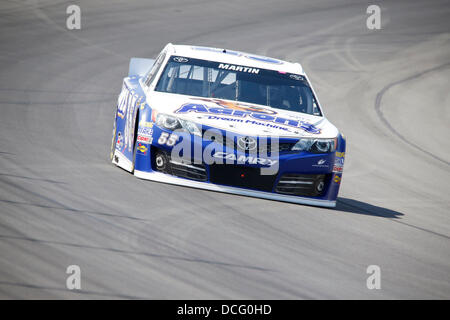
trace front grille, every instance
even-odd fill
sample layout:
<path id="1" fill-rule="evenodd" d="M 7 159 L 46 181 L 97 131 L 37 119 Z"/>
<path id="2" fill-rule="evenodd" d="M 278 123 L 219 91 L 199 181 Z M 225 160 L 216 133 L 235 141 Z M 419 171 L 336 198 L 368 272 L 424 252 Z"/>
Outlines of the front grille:
<path id="1" fill-rule="evenodd" d="M 291 150 L 292 148 L 295 144 L 295 142 L 283 142 L 279 141 L 278 144 L 278 153 L 283 153 L 292 152 Z M 267 143 L 263 143 L 259 144 L 259 152 L 265 152 L 263 153 L 271 154 L 271 152 L 276 151 L 276 148 L 274 143 L 272 147 L 272 144 L 270 140 L 268 140 Z"/>
<path id="2" fill-rule="evenodd" d="M 237 137 L 232 135 L 228 136 L 225 135 L 221 137 L 217 137 L 211 134 L 203 128 L 203 140 L 215 141 L 222 144 L 224 146 L 230 147 L 235 150 L 239 150 L 243 152 L 249 152 L 240 148 L 237 143 Z M 252 151 L 259 154 L 263 153 L 269 155 L 273 152 L 277 151 L 276 147 L 274 142 L 272 146 L 272 140 L 269 138 L 258 138 L 257 150 Z M 278 153 L 284 153 L 291 152 L 292 147 L 296 144 L 296 141 L 278 141 Z M 214 133 L 218 133 L 217 131 L 213 131 Z"/>
<path id="3" fill-rule="evenodd" d="M 156 149 L 157 151 L 151 154 L 154 154 L 153 161 L 153 167 L 158 171 L 168 174 L 176 176 L 193 180 L 202 181 L 207 181 L 207 174 L 205 166 L 202 164 L 197 164 L 185 161 L 186 160 L 172 160 L 170 154 L 164 151 Z M 162 158 L 162 165 L 158 160 L 158 156 L 161 162 Z"/>
<path id="4" fill-rule="evenodd" d="M 284 174 L 280 179 L 276 187 L 275 191 L 278 193 L 291 195 L 306 196 L 319 196 L 324 192 L 325 186 L 326 175 L 298 174 Z"/>
<path id="5" fill-rule="evenodd" d="M 214 164 L 210 166 L 210 181 L 215 184 L 219 184 L 231 186 L 251 189 L 271 192 L 273 188 L 276 177 L 276 175 L 261 175 L 261 169 L 259 168 L 250 167 L 239 165 Z"/>
<path id="6" fill-rule="evenodd" d="M 170 164 L 172 174 L 177 176 L 200 181 L 206 181 L 207 179 L 206 169 L 205 169 L 204 165 L 200 164 L 196 164 L 179 162 L 173 161 L 171 159 Z"/>

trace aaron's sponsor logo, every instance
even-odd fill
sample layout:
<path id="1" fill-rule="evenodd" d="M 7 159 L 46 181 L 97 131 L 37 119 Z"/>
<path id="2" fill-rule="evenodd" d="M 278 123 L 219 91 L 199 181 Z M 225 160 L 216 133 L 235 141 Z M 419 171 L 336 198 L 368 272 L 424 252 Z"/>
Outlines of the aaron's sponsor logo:
<path id="1" fill-rule="evenodd" d="M 201 113 L 219 116 L 231 116 L 241 118 L 249 117 L 259 121 L 267 122 L 287 127 L 299 128 L 309 133 L 315 134 L 319 134 L 321 130 L 312 124 L 302 120 L 281 117 L 276 115 L 268 114 L 257 112 L 247 111 L 221 107 L 208 107 L 204 104 L 194 103 L 188 103 L 183 105 L 174 112 L 177 113 L 191 113 L 189 112 Z M 255 120 L 254 123 L 257 124 Z"/>

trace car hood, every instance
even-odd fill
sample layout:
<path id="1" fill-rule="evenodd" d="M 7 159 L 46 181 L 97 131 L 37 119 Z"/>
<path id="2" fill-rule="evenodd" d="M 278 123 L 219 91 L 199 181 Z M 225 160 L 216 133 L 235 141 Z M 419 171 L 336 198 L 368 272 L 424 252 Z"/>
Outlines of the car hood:
<path id="1" fill-rule="evenodd" d="M 261 136 L 297 137 L 335 138 L 339 131 L 324 117 L 277 109 L 266 106 L 222 99 L 200 97 L 176 94 L 156 92 L 152 92 L 147 98 L 147 103 L 151 108 L 157 112 L 172 115 L 185 120 L 189 120 L 198 124 L 225 130 L 244 135 Z"/>

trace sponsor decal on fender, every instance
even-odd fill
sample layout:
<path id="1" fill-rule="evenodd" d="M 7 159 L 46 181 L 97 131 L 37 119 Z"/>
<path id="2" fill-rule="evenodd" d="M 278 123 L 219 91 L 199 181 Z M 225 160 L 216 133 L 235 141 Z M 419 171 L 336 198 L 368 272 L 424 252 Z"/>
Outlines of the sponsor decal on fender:
<path id="1" fill-rule="evenodd" d="M 139 142 L 143 143 L 148 144 L 152 143 L 153 138 L 151 137 L 144 136 L 140 135 L 138 135 L 137 138 L 137 142 Z"/>
<path id="2" fill-rule="evenodd" d="M 153 129 L 151 128 L 146 127 L 142 127 L 138 129 L 138 135 L 149 137 L 152 137 L 153 131 Z"/>
<path id="3" fill-rule="evenodd" d="M 334 167 L 333 165 L 333 173 L 342 173 L 343 171 L 343 167 L 340 167 L 335 165 Z"/>
<path id="4" fill-rule="evenodd" d="M 121 132 L 118 132 L 117 137 L 117 139 L 115 148 L 120 150 L 120 148 L 121 150 L 124 144 L 123 137 Z"/>
<path id="5" fill-rule="evenodd" d="M 144 121 L 142 119 L 139 123 L 140 128 L 141 127 L 152 128 L 153 126 L 153 122 L 148 121 Z"/>
<path id="6" fill-rule="evenodd" d="M 148 144 L 152 143 L 153 139 L 153 129 L 149 127 L 140 127 L 138 130 L 137 142 Z M 152 122 L 151 124 L 153 125 Z"/>
<path id="7" fill-rule="evenodd" d="M 344 158 L 336 157 L 335 160 L 333 168 L 333 172 L 336 173 L 342 173 L 343 171 L 344 162 Z"/>
<path id="8" fill-rule="evenodd" d="M 138 143 L 137 149 L 140 153 L 145 154 L 146 154 L 146 153 L 148 149 L 146 146 L 140 143 Z"/>
<path id="9" fill-rule="evenodd" d="M 343 171 L 344 162 L 345 152 L 338 152 L 337 150 L 333 168 L 333 172 L 336 173 L 342 173 Z"/>

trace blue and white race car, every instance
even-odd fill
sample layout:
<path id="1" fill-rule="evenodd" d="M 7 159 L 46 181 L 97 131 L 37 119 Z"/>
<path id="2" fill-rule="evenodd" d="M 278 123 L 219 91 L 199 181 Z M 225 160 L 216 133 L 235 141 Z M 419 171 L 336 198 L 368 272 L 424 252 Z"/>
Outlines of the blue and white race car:
<path id="1" fill-rule="evenodd" d="M 122 90 L 119 96 L 115 117 L 111 150 L 111 162 L 143 179 L 223 192 L 283 201 L 334 208 L 342 177 L 346 142 L 335 126 L 326 119 L 319 102 L 300 64 L 226 49 L 180 45 L 175 45 L 168 43 L 155 60 L 138 58 L 131 58 L 128 77 L 124 78 Z"/>

